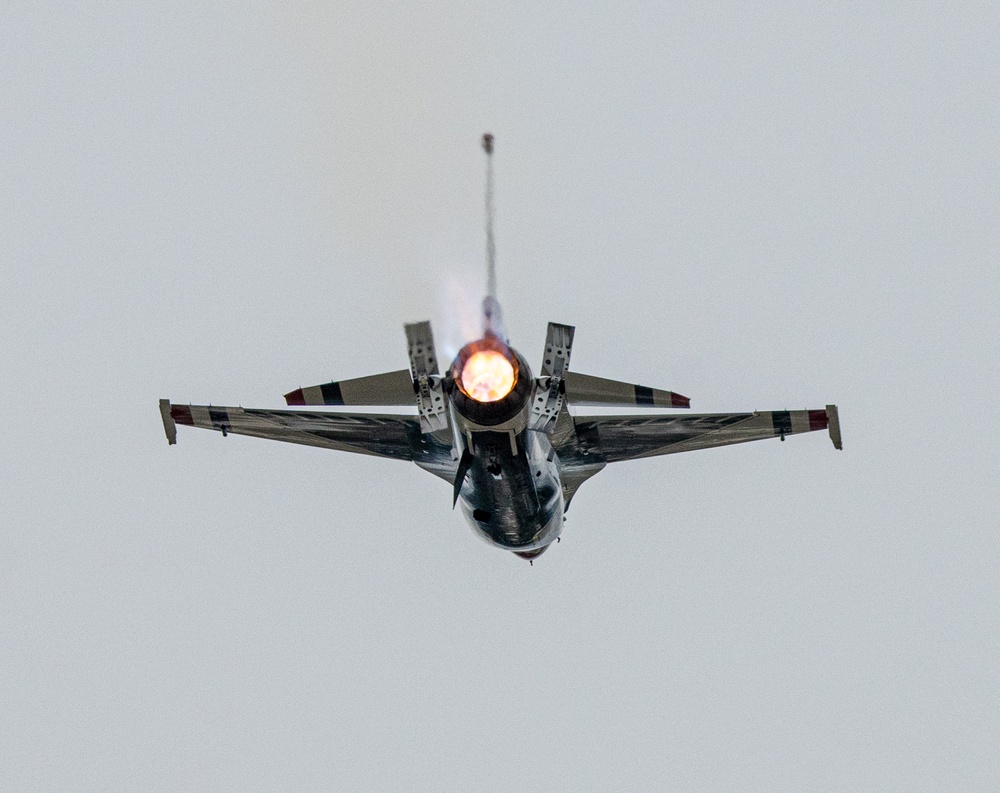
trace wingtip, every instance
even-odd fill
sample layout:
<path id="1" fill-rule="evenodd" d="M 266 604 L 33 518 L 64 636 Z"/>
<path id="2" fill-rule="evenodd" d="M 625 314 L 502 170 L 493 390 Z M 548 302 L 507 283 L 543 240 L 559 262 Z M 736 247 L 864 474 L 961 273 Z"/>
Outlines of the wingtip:
<path id="1" fill-rule="evenodd" d="M 286 401 L 286 405 L 291 406 L 305 406 L 305 401 L 302 388 L 298 388 L 284 395 Z"/>
<path id="2" fill-rule="evenodd" d="M 176 424 L 172 414 L 172 407 L 170 401 L 166 399 L 162 399 L 158 401 L 165 434 L 169 445 L 176 445 Z"/>
<path id="3" fill-rule="evenodd" d="M 675 393 L 671 393 L 671 401 L 672 407 L 690 409 L 690 400 L 688 397 Z"/>
<path id="4" fill-rule="evenodd" d="M 843 450 L 842 439 L 839 417 L 839 412 L 836 405 L 827 405 L 826 408 L 829 435 L 836 450 Z"/>

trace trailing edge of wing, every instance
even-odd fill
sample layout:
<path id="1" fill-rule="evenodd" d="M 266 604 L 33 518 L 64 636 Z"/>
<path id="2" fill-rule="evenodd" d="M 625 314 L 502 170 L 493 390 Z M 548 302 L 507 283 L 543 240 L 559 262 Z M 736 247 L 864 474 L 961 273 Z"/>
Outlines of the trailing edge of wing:
<path id="1" fill-rule="evenodd" d="M 574 421 L 578 443 L 584 441 L 591 452 L 589 457 L 598 457 L 607 463 L 702 449 L 766 439 L 825 429 L 829 429 L 836 445 L 839 441 L 839 425 L 836 408 L 814 410 L 780 411 L 722 414 L 643 416 L 606 416 L 576 417 Z"/>
<path id="2" fill-rule="evenodd" d="M 565 394 L 569 404 L 579 406 L 606 406 L 610 407 L 625 406 L 670 408 L 690 408 L 690 401 L 688 397 L 672 392 L 619 381 L 571 372 L 566 372 L 565 377 Z"/>
<path id="3" fill-rule="evenodd" d="M 176 442 L 176 424 L 220 431 L 224 436 L 230 433 L 324 448 L 425 463 L 441 451 L 420 442 L 419 422 L 416 416 L 407 416 L 361 413 L 335 413 L 189 405 L 173 405 L 167 400 L 160 400 L 160 410 L 168 440 L 172 444 Z"/>
<path id="4" fill-rule="evenodd" d="M 296 389 L 284 395 L 288 406 L 414 406 L 416 402 L 413 382 L 408 370 L 399 370 L 386 373 L 339 381 L 335 381 L 320 385 Z"/>

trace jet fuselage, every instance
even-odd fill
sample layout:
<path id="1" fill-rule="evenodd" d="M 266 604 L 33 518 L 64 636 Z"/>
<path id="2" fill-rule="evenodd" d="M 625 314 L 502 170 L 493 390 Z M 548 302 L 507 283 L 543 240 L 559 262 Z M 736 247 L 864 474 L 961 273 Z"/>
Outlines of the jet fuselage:
<path id="1" fill-rule="evenodd" d="M 456 358 L 445 378 L 444 391 L 448 396 L 454 447 L 461 459 L 455 492 L 463 513 L 478 536 L 490 544 L 532 559 L 557 539 L 562 529 L 564 505 L 558 458 L 547 434 L 528 430 L 535 381 L 524 358 L 496 336 L 487 334 L 484 338 L 466 345 Z M 504 357 L 513 373 L 513 382 L 502 386 L 509 389 L 502 397 L 488 401 L 476 400 L 473 390 L 463 385 L 463 369 L 468 381 L 468 360 L 483 348 Z"/>

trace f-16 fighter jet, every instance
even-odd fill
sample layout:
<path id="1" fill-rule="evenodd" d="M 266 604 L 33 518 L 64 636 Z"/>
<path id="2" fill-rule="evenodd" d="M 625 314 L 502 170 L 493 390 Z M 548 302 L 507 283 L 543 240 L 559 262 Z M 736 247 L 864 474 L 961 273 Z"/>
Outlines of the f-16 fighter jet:
<path id="1" fill-rule="evenodd" d="M 429 321 L 405 325 L 410 368 L 298 389 L 285 395 L 287 406 L 337 408 L 333 410 L 280 410 L 171 404 L 161 399 L 160 409 L 168 443 L 176 443 L 176 424 L 412 462 L 451 484 L 453 505 L 458 504 L 474 531 L 489 544 L 532 561 L 559 539 L 566 511 L 581 484 L 612 463 L 827 429 L 836 449 L 842 448 L 837 408 L 690 415 L 662 411 L 690 408 L 689 398 L 673 392 L 574 372 L 570 368 L 574 327 L 549 322 L 538 376 L 506 337 L 497 300 L 492 227 L 492 136 L 484 135 L 482 144 L 487 153 L 487 294 L 482 304 L 482 336 L 464 345 L 442 375 Z M 650 408 L 649 414 L 587 416 L 570 414 L 569 408 L 597 407 Z M 411 416 L 342 410 L 356 406 L 408 406 L 416 410 Z"/>

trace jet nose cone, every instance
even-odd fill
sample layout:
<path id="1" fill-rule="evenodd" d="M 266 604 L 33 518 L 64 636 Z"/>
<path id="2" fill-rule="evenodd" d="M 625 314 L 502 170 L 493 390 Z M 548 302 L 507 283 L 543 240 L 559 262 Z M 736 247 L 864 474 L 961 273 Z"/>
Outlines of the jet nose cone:
<path id="1" fill-rule="evenodd" d="M 525 559 L 532 563 L 534 559 L 539 556 L 547 550 L 549 546 L 547 544 L 546 546 L 528 551 L 514 551 L 513 553 L 521 558 Z"/>

